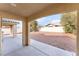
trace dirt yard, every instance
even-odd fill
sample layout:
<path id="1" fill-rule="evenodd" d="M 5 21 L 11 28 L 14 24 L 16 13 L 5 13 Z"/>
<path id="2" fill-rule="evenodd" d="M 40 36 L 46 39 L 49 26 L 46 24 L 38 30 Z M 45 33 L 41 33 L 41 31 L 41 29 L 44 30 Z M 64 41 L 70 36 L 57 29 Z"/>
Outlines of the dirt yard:
<path id="1" fill-rule="evenodd" d="M 61 33 L 55 33 L 51 32 L 53 33 L 49 32 L 31 32 L 30 34 L 30 38 L 44 43 L 51 45 L 56 47 L 61 48 L 66 50 L 75 52 L 76 50 L 76 39 L 74 38 L 69 37 L 69 34 Z M 67 35 L 68 35 L 68 36 L 67 37 Z"/>

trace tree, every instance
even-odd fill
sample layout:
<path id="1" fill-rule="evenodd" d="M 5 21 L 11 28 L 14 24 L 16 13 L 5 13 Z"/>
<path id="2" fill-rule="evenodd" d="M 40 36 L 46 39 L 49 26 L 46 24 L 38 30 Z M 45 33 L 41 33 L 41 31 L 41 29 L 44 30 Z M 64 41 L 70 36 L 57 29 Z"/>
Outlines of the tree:
<path id="1" fill-rule="evenodd" d="M 34 32 L 38 31 L 38 25 L 37 21 L 33 21 L 32 23 L 31 21 L 30 27 L 30 31 L 36 31 Z"/>
<path id="2" fill-rule="evenodd" d="M 64 13 L 61 18 L 61 23 L 64 28 L 65 32 L 68 33 L 76 33 L 76 30 L 77 26 L 76 28 L 77 24 L 76 26 L 77 22 L 77 12 L 67 12 L 69 13 Z"/>

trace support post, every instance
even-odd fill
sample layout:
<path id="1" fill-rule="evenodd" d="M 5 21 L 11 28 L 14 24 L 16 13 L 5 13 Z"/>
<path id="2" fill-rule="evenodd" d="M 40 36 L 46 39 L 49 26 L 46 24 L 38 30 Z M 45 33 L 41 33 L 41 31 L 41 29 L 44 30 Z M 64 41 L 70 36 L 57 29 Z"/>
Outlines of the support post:
<path id="1" fill-rule="evenodd" d="M 79 56 L 79 11 L 77 11 L 77 37 L 76 41 L 77 45 L 76 43 L 77 47 L 76 45 L 77 48 L 76 55 Z"/>
<path id="2" fill-rule="evenodd" d="M 22 40 L 23 46 L 28 46 L 29 41 L 28 43 L 29 39 L 28 38 L 28 19 L 24 19 L 22 23 L 22 37 L 23 39 Z"/>

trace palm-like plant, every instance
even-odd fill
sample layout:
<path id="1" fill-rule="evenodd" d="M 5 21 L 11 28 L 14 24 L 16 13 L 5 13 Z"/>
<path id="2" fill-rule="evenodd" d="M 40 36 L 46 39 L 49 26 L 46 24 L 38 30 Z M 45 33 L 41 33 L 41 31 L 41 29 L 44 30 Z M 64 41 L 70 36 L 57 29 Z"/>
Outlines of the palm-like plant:
<path id="1" fill-rule="evenodd" d="M 68 33 L 74 33 L 74 31 L 77 32 L 75 31 L 77 27 L 76 26 L 77 16 L 77 12 L 67 12 L 69 13 L 64 13 L 61 18 L 61 23 L 64 28 L 65 32 Z"/>

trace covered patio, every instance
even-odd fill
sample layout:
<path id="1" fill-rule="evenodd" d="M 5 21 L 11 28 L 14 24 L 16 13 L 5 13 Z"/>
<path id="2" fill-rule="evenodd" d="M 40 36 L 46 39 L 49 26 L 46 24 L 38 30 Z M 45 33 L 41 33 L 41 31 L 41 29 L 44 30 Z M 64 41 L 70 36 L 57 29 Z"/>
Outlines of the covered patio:
<path id="1" fill-rule="evenodd" d="M 15 5 L 11 4 L 0 4 L 0 42 L 1 40 L 0 48 L 4 49 L 2 50 L 3 52 L 1 53 L 0 54 L 1 55 L 7 55 L 5 56 L 10 55 L 14 56 L 12 55 L 18 56 L 16 55 L 25 56 L 29 56 L 27 55 L 31 56 L 29 55 L 33 56 L 31 55 L 37 56 L 35 55 L 42 56 L 40 55 L 54 56 L 52 55 L 59 56 L 64 56 L 69 55 L 67 56 L 79 55 L 79 32 L 78 34 L 79 30 L 79 24 L 77 23 L 77 34 L 76 45 L 76 49 L 75 47 L 76 52 L 75 53 L 73 52 L 68 51 L 52 46 L 51 46 L 47 44 L 36 41 L 34 39 L 30 39 L 29 36 L 29 34 L 30 30 L 29 32 L 30 25 L 29 27 L 30 22 L 36 19 L 46 16 L 54 14 L 62 13 L 67 12 L 73 11 L 77 11 L 77 16 L 79 15 L 79 4 L 72 4 L 66 3 L 68 4 L 62 3 L 64 4 L 58 3 L 52 4 L 54 3 L 48 4 L 49 3 L 42 4 L 44 3 L 39 4 L 35 4 L 31 3 L 33 4 L 13 4 Z M 23 22 L 22 33 L 22 38 L 20 38 L 20 36 L 18 37 L 17 35 L 14 39 L 9 37 L 10 38 L 3 38 L 2 36 L 2 30 L 1 32 L 2 24 L 2 18 L 14 19 L 21 20 Z M 77 21 L 78 23 L 79 21 L 79 17 L 77 17 Z M 11 47 L 7 49 L 8 48 L 3 48 L 5 47 L 7 47 L 5 46 Z M 4 39 L 4 41 L 5 43 L 2 42 L 2 39 Z M 19 43 L 23 43 L 22 44 L 21 46 Z M 21 39 L 22 39 L 22 42 L 19 40 Z M 6 53 L 3 53 L 4 51 Z M 17 42 L 18 39 L 19 41 Z M 3 46 L 4 44 L 4 47 Z"/>
<path id="2" fill-rule="evenodd" d="M 4 38 L 3 47 L 3 55 L 8 56 L 75 56 L 75 54 L 76 53 L 72 52 L 58 48 L 44 43 L 37 41 L 33 39 L 30 39 L 31 41 L 28 47 L 24 47 L 20 44 L 22 43 L 21 39 L 22 39 L 20 35 L 19 35 L 15 38 L 10 37 L 6 37 Z M 14 43 L 15 43 L 15 44 L 14 45 Z M 7 45 L 8 45 L 8 46 L 7 47 Z"/>
<path id="3" fill-rule="evenodd" d="M 67 38 L 66 39 L 66 41 L 65 38 L 63 42 L 63 37 L 62 39 L 63 43 L 60 42 L 61 38 L 59 39 L 58 37 L 58 39 L 54 37 L 51 36 L 52 34 L 53 33 L 49 34 L 48 33 L 44 34 L 46 33 L 43 33 L 39 32 L 41 33 L 37 32 L 32 33 L 28 36 L 32 36 L 30 38 L 30 43 L 28 47 L 23 47 L 22 44 L 22 34 L 20 35 L 19 33 L 18 35 L 16 31 L 11 32 L 12 33 L 12 37 L 11 35 L 7 36 L 6 34 L 3 34 L 2 41 L 2 55 L 7 56 L 75 56 L 76 55 L 74 50 L 73 52 L 74 49 L 75 51 L 75 44 L 74 43 L 76 43 L 76 42 L 73 43 L 73 42 L 72 41 L 68 41 L 68 42 L 72 42 L 72 44 L 69 45 L 69 43 L 67 47 L 67 44 L 64 43 L 66 42 Z M 12 20 L 8 20 L 8 21 L 3 19 L 2 23 L 4 27 L 5 26 L 8 27 L 6 26 L 11 26 L 10 28 L 11 28 L 11 31 L 14 30 L 18 29 L 16 28 L 18 27 L 12 28 L 13 25 L 14 26 L 15 24 L 15 27 L 17 23 L 18 25 L 18 22 L 12 22 Z M 55 40 L 56 42 L 53 41 L 49 39 L 51 38 L 52 40 L 52 37 L 54 41 L 54 39 L 60 40 L 58 42 Z M 64 48 L 64 44 L 65 45 L 65 49 L 62 48 L 63 46 Z M 46 37 L 44 36 L 43 35 L 47 35 L 46 34 L 48 35 Z M 47 41 L 49 43 L 43 43 Z M 56 45 L 53 46 L 54 43 L 58 45 Z M 48 38 L 47 38 L 49 35 L 51 37 Z M 52 45 L 48 44 L 51 43 L 52 43 Z M 40 37 L 41 35 L 43 36 L 41 37 Z M 69 50 L 66 49 L 70 48 L 69 49 Z M 41 38 L 44 37 L 43 39 Z M 70 40 L 72 39 L 68 39 L 69 40 Z M 73 39 L 72 40 L 76 41 Z M 60 46 L 61 46 L 61 47 L 60 49 Z M 55 33 L 54 34 L 55 36 Z M 36 37 L 38 38 L 35 38 Z M 40 41 L 39 39 L 40 38 Z M 59 46 L 60 45 L 59 47 L 58 44 Z"/>

